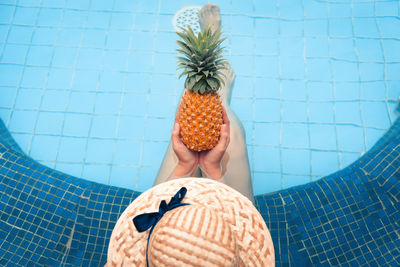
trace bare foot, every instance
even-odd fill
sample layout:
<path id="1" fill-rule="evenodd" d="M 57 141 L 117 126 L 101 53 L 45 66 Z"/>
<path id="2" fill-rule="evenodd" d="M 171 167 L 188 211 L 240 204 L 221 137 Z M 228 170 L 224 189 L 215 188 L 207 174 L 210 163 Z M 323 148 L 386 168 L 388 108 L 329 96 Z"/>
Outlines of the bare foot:
<path id="1" fill-rule="evenodd" d="M 221 22 L 220 11 L 219 7 L 215 4 L 206 4 L 206 5 L 202 7 L 198 14 L 199 16 L 199 20 L 202 31 L 208 26 L 211 25 L 211 29 L 214 33 L 219 26 L 220 26 Z"/>
<path id="2" fill-rule="evenodd" d="M 224 77 L 223 77 L 225 84 L 226 85 L 221 85 L 219 92 L 221 99 L 224 105 L 228 105 L 230 104 L 231 96 L 231 89 L 232 89 L 236 74 L 235 73 L 229 63 L 226 63 L 226 68 L 221 70 L 221 72 L 226 76 Z"/>

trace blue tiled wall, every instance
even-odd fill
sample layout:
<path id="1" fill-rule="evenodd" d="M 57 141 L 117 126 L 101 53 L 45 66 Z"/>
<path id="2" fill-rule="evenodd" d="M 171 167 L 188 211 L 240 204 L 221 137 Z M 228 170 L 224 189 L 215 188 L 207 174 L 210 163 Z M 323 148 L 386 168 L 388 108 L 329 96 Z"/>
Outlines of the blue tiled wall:
<path id="1" fill-rule="evenodd" d="M 175 43 L 176 37 L 172 22 L 175 13 L 183 7 L 203 5 L 209 1 L 191 0 L 135 0 L 73 0 L 47 1 L 2 0 L 0 4 L 0 116 L 22 150 L 45 165 L 88 180 L 142 191 L 152 184 L 147 177 L 144 181 L 141 174 L 147 174 L 154 178 L 169 138 L 175 111 L 183 86 L 183 80 L 177 80 Z M 300 1 L 222 0 L 215 2 L 220 6 L 225 33 L 228 37 L 226 55 L 237 74 L 231 105 L 242 121 L 247 134 L 247 143 L 255 190 L 259 194 L 313 181 L 336 170 L 342 169 L 368 150 L 390 126 L 396 118 L 394 111 L 400 92 L 400 34 L 399 1 L 326 1 L 306 0 Z M 292 160 L 299 155 L 303 156 L 301 165 Z"/>

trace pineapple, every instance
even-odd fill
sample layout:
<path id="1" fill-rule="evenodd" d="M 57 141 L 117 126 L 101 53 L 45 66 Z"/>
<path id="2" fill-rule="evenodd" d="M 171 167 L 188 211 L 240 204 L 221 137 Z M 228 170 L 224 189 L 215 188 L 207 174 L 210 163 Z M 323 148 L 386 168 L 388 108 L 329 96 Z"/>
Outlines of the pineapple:
<path id="1" fill-rule="evenodd" d="M 179 78 L 186 75 L 186 79 L 184 84 L 185 92 L 182 98 L 178 109 L 179 115 L 180 133 L 182 141 L 189 149 L 196 151 L 200 151 L 212 149 L 218 143 L 220 135 L 220 128 L 223 123 L 222 106 L 220 98 L 217 92 L 224 82 L 222 78 L 224 75 L 221 71 L 225 66 L 226 60 L 222 58 L 223 49 L 219 45 L 227 38 L 221 38 L 222 33 L 220 27 L 214 32 L 211 31 L 211 27 L 207 27 L 202 34 L 200 31 L 196 37 L 190 26 L 186 29 L 180 28 L 184 31 L 176 33 L 182 40 L 177 41 L 180 48 L 176 50 L 184 56 L 178 57 L 178 69 L 184 69 Z"/>

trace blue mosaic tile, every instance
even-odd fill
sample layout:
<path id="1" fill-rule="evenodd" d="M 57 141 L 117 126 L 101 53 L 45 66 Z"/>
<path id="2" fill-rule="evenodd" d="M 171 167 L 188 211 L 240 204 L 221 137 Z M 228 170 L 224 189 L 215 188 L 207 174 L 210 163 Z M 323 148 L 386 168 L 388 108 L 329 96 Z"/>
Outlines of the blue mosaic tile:
<path id="1" fill-rule="evenodd" d="M 28 47 L 27 45 L 9 44 L 4 46 L 4 54 L 2 58 L 2 61 L 6 63 L 20 64 L 24 64 L 25 58 L 28 52 Z"/>
<path id="2" fill-rule="evenodd" d="M 280 121 L 280 103 L 278 100 L 260 99 L 256 99 L 255 102 L 255 118 L 253 118 L 257 121 L 261 121 L 276 122 Z"/>
<path id="3" fill-rule="evenodd" d="M 300 149 L 285 149 L 281 151 L 282 164 L 281 162 L 281 164 L 283 173 L 288 174 L 306 175 L 310 175 L 310 169 L 311 165 L 310 158 L 311 154 L 308 150 Z M 309 176 L 307 180 L 309 181 Z"/>
<path id="4" fill-rule="evenodd" d="M 31 148 L 33 149 L 30 154 L 30 156 L 31 156 L 38 160 L 48 161 L 52 161 L 52 159 L 56 156 L 57 152 L 54 148 L 58 146 L 59 141 L 60 137 L 59 136 L 45 135 L 37 135 L 32 139 L 32 143 Z"/>
<path id="5" fill-rule="evenodd" d="M 69 99 L 68 111 L 79 113 L 87 113 L 92 112 L 95 100 L 95 94 L 91 92 L 71 92 Z M 68 114 L 65 116 L 71 115 L 73 114 Z M 82 104 L 85 103 L 85 105 Z"/>
<path id="6" fill-rule="evenodd" d="M 14 18 L 13 19 L 13 23 L 17 24 L 28 25 L 34 25 L 38 14 L 39 8 L 29 7 L 16 7 L 15 12 Z"/>
<path id="7" fill-rule="evenodd" d="M 257 172 L 257 171 L 270 172 L 274 172 L 278 173 L 280 171 L 281 165 L 280 153 L 279 149 L 275 147 L 261 146 L 257 146 L 255 147 L 254 148 L 254 165 L 253 170 Z M 263 157 L 265 157 L 269 158 L 268 162 L 265 162 L 265 158 Z"/>
<path id="8" fill-rule="evenodd" d="M 284 123 L 282 126 L 282 145 L 286 147 L 299 148 L 304 148 L 309 147 L 308 131 L 307 127 L 308 126 L 304 124 L 290 123 Z"/>
<path id="9" fill-rule="evenodd" d="M 274 123 L 255 123 L 254 126 L 254 132 L 255 138 L 257 141 L 256 145 L 279 145 L 280 141 L 280 124 L 281 123 L 278 122 Z"/>
<path id="10" fill-rule="evenodd" d="M 0 92 L 0 152 L 0 240 L 6 240 L 0 246 L 0 266 L 102 265 L 105 261 L 108 236 L 120 213 L 138 193 L 97 184 L 65 175 L 41 165 L 22 154 L 21 150 L 43 163 L 87 179 L 142 191 L 149 188 L 170 135 L 171 119 L 184 81 L 176 80 L 172 18 L 175 12 L 188 4 L 202 5 L 201 1 L 177 1 L 155 0 L 148 1 L 30 0 L 2 0 L 0 7 Z M 270 228 L 277 250 L 277 266 L 332 266 L 399 265 L 398 221 L 400 217 L 398 171 L 398 122 L 380 139 L 397 117 L 395 110 L 400 92 L 398 39 L 400 35 L 399 8 L 397 1 L 355 1 L 351 4 L 339 1 L 305 1 L 292 3 L 281 1 L 220 0 L 222 19 L 228 36 L 227 53 L 237 75 L 232 104 L 246 129 L 256 195 L 274 191 L 312 179 L 318 181 L 288 190 L 257 196 L 258 206 Z M 290 164 L 290 159 L 307 150 L 311 158 L 302 158 L 304 164 Z M 374 149 L 357 160 L 379 139 Z M 320 177 L 339 169 L 344 170 L 324 178 Z M 44 117 L 56 121 L 47 125 Z M 92 136 L 105 142 L 92 142 Z M 129 154 L 130 149 L 144 155 Z M 100 129 L 104 123 L 109 129 Z M 13 138 L 5 129 L 7 125 Z"/>
<path id="11" fill-rule="evenodd" d="M 339 163 L 338 153 L 334 151 L 312 151 L 311 154 L 313 165 L 311 171 L 313 175 L 317 175 L 321 176 L 325 173 L 330 173 L 334 172 L 335 169 L 338 169 Z M 330 164 L 327 164 L 327 160 L 329 160 Z"/>
<path id="12" fill-rule="evenodd" d="M 73 71 L 69 69 L 53 68 L 52 68 L 48 75 L 47 87 L 49 88 L 56 89 L 62 89 L 69 88 L 69 85 L 71 80 L 73 76 Z"/>
<path id="13" fill-rule="evenodd" d="M 39 112 L 37 118 L 37 119 L 35 127 L 35 131 L 40 134 L 48 134 L 55 135 L 60 133 L 62 129 L 63 115 L 62 113 L 50 112 Z M 53 123 L 49 123 L 50 120 Z"/>

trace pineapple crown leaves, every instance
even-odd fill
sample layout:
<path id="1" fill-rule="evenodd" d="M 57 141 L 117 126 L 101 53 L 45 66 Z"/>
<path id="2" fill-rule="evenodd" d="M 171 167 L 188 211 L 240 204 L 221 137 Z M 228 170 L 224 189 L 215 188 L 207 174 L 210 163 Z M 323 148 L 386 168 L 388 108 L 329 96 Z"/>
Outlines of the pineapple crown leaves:
<path id="1" fill-rule="evenodd" d="M 209 25 L 203 32 L 198 32 L 197 37 L 189 25 L 187 29 L 180 27 L 183 32 L 177 32 L 177 35 L 183 40 L 178 40 L 177 43 L 180 47 L 176 50 L 183 56 L 178 56 L 178 66 L 177 70 L 184 69 L 178 78 L 187 75 L 185 82 L 185 88 L 201 94 L 218 90 L 225 81 L 221 78 L 225 76 L 220 69 L 224 69 L 227 62 L 222 55 L 224 48 L 219 46 L 227 37 L 221 38 L 222 35 L 221 26 L 213 33 Z"/>

